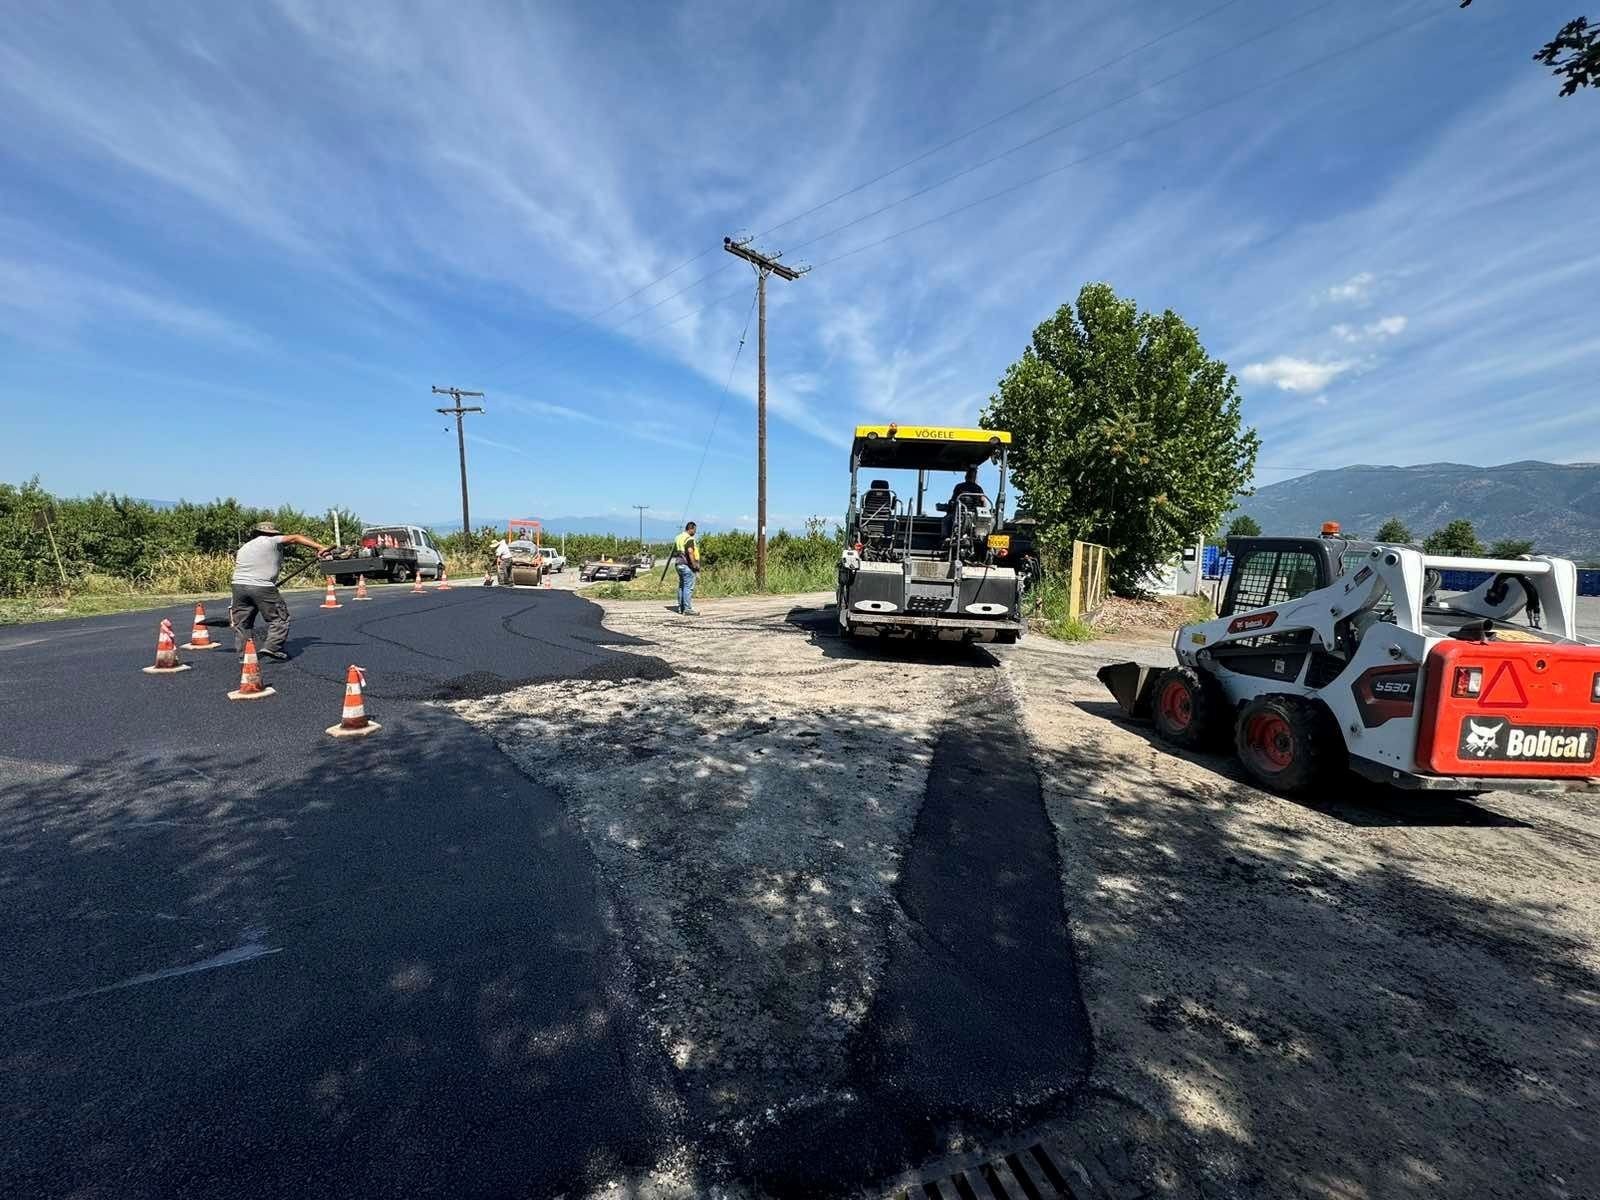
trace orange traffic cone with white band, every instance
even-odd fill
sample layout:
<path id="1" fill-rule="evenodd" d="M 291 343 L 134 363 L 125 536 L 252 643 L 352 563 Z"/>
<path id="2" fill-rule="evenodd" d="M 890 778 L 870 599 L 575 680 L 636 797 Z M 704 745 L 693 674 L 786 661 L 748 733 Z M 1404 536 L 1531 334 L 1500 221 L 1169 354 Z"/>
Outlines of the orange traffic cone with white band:
<path id="1" fill-rule="evenodd" d="M 195 611 L 190 642 L 184 644 L 182 648 L 188 650 L 212 650 L 218 648 L 218 644 L 210 639 L 206 623 L 205 613 L 203 604 L 197 603 L 195 607 Z"/>
<path id="2" fill-rule="evenodd" d="M 337 597 L 332 576 L 327 578 L 327 587 L 324 601 L 319 607 L 325 609 L 334 609 L 342 607 Z"/>
<path id="3" fill-rule="evenodd" d="M 190 665 L 178 663 L 174 631 L 170 619 L 163 618 L 160 624 L 156 657 L 154 665 L 143 668 L 144 673 L 157 674 L 168 674 L 191 670 Z"/>
<path id="4" fill-rule="evenodd" d="M 365 584 L 365 576 L 361 574 L 358 578 L 357 590 L 353 598 L 356 601 L 366 601 L 371 599 L 367 592 Z"/>
<path id="5" fill-rule="evenodd" d="M 363 737 L 378 731 L 382 726 L 366 717 L 363 698 L 364 680 L 364 670 L 352 664 L 348 669 L 341 721 L 325 730 L 329 735 L 340 738 Z"/>
<path id="6" fill-rule="evenodd" d="M 442 563 L 441 565 L 436 585 L 436 590 L 453 590 L 452 585 L 448 584 L 447 573 L 447 569 Z"/>
<path id="7" fill-rule="evenodd" d="M 228 693 L 229 700 L 258 700 L 275 694 L 275 688 L 263 686 L 257 653 L 253 639 L 248 639 L 245 646 L 240 683 L 238 689 Z"/>
<path id="8" fill-rule="evenodd" d="M 413 584 L 409 594 L 425 594 L 425 590 L 423 586 L 423 582 L 419 573 L 414 578 Z"/>

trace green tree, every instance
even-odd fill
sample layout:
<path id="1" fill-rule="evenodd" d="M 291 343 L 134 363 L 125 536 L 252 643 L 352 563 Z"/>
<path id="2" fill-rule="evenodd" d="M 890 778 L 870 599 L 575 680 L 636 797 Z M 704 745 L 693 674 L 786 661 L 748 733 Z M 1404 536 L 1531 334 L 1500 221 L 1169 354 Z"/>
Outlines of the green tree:
<path id="1" fill-rule="evenodd" d="M 1257 537 L 1262 535 L 1262 528 L 1256 520 L 1248 515 L 1242 514 L 1233 519 L 1227 529 L 1225 537 Z"/>
<path id="2" fill-rule="evenodd" d="M 1587 18 L 1581 16 L 1567 22 L 1553 39 L 1533 54 L 1533 60 L 1550 67 L 1554 75 L 1565 78 L 1559 93 L 1563 96 L 1571 96 L 1581 87 L 1600 85 L 1600 25 L 1590 25 Z M 1472 0 L 1461 0 L 1459 7 L 1464 8 L 1471 6 Z"/>
<path id="3" fill-rule="evenodd" d="M 1532 554 L 1534 549 L 1534 542 L 1530 540 L 1516 539 L 1501 539 L 1491 544 L 1488 551 L 1488 557 L 1511 559 L 1517 558 L 1523 555 Z"/>
<path id="4" fill-rule="evenodd" d="M 1219 523 L 1251 480 L 1260 441 L 1253 430 L 1242 429 L 1237 383 L 1225 364 L 1208 356 L 1195 329 L 1172 312 L 1146 313 L 1102 283 L 1091 284 L 1037 327 L 1021 358 L 1008 369 L 979 419 L 983 427 L 1010 430 L 1015 437 L 1010 458 L 1013 477 L 1047 544 L 1060 549 L 1074 538 L 1098 542 L 1113 550 L 1111 585 L 1124 593 L 1134 591 L 1151 570 Z"/>
<path id="5" fill-rule="evenodd" d="M 1430 534 L 1423 542 L 1424 550 L 1429 554 L 1468 557 L 1482 556 L 1483 546 L 1477 537 L 1472 523 L 1464 519 L 1457 519 L 1449 522 L 1445 527 Z"/>
<path id="6" fill-rule="evenodd" d="M 1379 528 L 1374 536 L 1374 540 L 1378 542 L 1395 543 L 1408 543 L 1412 541 L 1412 534 L 1409 528 L 1397 517 L 1390 517 Z"/>

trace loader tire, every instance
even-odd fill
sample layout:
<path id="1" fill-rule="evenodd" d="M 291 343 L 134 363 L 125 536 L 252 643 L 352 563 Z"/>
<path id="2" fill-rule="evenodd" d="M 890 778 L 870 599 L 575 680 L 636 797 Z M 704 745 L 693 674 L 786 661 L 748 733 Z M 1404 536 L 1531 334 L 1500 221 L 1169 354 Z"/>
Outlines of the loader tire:
<path id="1" fill-rule="evenodd" d="M 1265 695 L 1248 702 L 1239 713 L 1235 728 L 1235 745 L 1239 759 L 1247 772 L 1265 788 L 1289 796 L 1304 795 L 1320 784 L 1341 776 L 1346 766 L 1338 731 L 1331 716 L 1321 705 L 1295 696 Z"/>
<path id="2" fill-rule="evenodd" d="M 1213 747 L 1226 721 L 1226 701 L 1216 684 L 1193 668 L 1180 666 L 1164 670 L 1157 676 L 1150 693 L 1153 723 L 1157 734 L 1163 741 L 1186 750 L 1201 750 Z"/>

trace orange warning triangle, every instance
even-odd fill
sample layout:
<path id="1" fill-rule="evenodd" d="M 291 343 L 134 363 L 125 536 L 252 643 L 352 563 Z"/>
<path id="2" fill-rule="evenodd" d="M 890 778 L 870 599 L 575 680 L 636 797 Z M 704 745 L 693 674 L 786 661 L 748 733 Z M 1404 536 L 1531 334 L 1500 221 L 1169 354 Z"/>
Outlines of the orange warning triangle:
<path id="1" fill-rule="evenodd" d="M 1503 661 L 1483 691 L 1479 701 L 1481 707 L 1512 709 L 1528 707 L 1529 701 L 1512 662 Z"/>

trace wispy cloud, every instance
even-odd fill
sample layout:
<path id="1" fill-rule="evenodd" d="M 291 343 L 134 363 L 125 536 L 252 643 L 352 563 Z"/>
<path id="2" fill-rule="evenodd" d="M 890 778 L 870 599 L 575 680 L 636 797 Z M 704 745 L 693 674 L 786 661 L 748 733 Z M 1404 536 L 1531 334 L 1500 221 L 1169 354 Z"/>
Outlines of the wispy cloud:
<path id="1" fill-rule="evenodd" d="M 1355 368 L 1357 364 L 1352 360 L 1315 361 L 1287 356 L 1280 356 L 1265 362 L 1248 364 L 1241 370 L 1240 375 L 1247 382 L 1269 384 L 1281 390 L 1295 392 L 1320 392 L 1339 376 Z"/>
<path id="2" fill-rule="evenodd" d="M 1348 344 L 1355 344 L 1363 341 L 1380 340 L 1394 337 L 1405 331 L 1409 320 L 1403 315 L 1393 315 L 1359 326 L 1343 323 L 1334 325 L 1330 331 L 1339 340 Z"/>
<path id="3" fill-rule="evenodd" d="M 1373 287 L 1377 281 L 1376 276 L 1369 272 L 1360 272 L 1341 283 L 1333 285 L 1326 290 L 1326 298 L 1337 303 L 1354 303 L 1359 304 L 1367 302 L 1370 298 Z"/>

